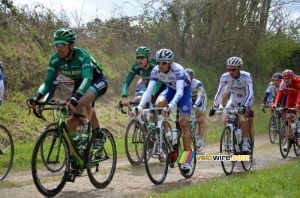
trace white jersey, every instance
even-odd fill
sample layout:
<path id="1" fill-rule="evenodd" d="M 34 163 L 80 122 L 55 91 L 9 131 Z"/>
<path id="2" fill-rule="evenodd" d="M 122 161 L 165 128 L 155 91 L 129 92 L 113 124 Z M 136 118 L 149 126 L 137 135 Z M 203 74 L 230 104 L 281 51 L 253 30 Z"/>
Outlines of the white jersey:
<path id="1" fill-rule="evenodd" d="M 170 88 L 176 90 L 176 93 L 173 99 L 170 103 L 174 105 L 181 99 L 183 95 L 183 91 L 184 87 L 189 86 L 191 85 L 191 81 L 189 76 L 185 71 L 183 67 L 180 64 L 173 62 L 167 72 L 160 72 L 158 66 L 158 65 L 154 67 L 151 73 L 150 80 L 147 89 L 144 94 L 139 105 L 144 106 L 146 102 L 149 98 L 155 85 L 157 80 L 161 80 L 164 83 Z"/>
<path id="2" fill-rule="evenodd" d="M 205 90 L 202 83 L 200 83 L 202 82 L 196 79 L 193 79 L 191 84 L 192 96 L 193 101 L 195 101 L 194 104 L 198 106 L 199 106 L 200 103 L 205 104 L 206 104 L 207 98 Z"/>
<path id="3" fill-rule="evenodd" d="M 214 100 L 214 106 L 218 107 L 222 96 L 225 90 L 226 84 L 228 86 L 226 89 L 231 93 L 230 98 L 228 103 L 233 103 L 234 105 L 229 106 L 227 105 L 228 108 L 235 108 L 239 106 L 252 107 L 254 95 L 253 88 L 252 78 L 250 73 L 244 71 L 240 71 L 240 76 L 236 79 L 231 78 L 229 72 L 224 73 L 221 77 L 217 93 Z"/>
<path id="4" fill-rule="evenodd" d="M 268 102 L 272 101 L 272 99 L 276 98 L 278 90 L 278 87 L 276 87 L 275 83 L 270 83 L 266 90 L 267 93 L 270 93 L 270 95 L 267 101 Z"/>

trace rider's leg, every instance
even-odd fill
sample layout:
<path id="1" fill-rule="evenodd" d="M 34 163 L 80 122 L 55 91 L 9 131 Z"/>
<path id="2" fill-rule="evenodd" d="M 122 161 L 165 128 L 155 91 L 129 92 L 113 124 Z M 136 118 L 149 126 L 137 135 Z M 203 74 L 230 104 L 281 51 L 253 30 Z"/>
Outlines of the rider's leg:
<path id="1" fill-rule="evenodd" d="M 190 151 L 191 136 L 190 135 L 189 128 L 189 124 L 190 116 L 182 115 L 179 116 L 179 121 L 180 127 L 182 132 L 183 140 L 184 151 Z"/>
<path id="2" fill-rule="evenodd" d="M 168 103 L 167 99 L 163 96 L 159 96 L 156 101 L 155 103 L 155 107 L 165 107 L 169 104 Z M 166 132 L 171 132 L 171 128 L 170 130 L 168 124 L 165 120 L 163 123 L 164 128 Z"/>

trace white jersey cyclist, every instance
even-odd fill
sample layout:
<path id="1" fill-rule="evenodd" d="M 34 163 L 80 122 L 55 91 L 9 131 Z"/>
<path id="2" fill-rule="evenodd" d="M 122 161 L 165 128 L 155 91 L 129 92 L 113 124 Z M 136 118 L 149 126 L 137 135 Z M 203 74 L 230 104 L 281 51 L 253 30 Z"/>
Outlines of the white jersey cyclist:
<path id="1" fill-rule="evenodd" d="M 204 112 L 206 111 L 207 97 L 206 92 L 201 81 L 197 80 L 198 79 L 193 79 L 191 83 L 192 97 L 193 104 L 196 106 L 199 111 Z"/>
<path id="2" fill-rule="evenodd" d="M 168 92 L 176 92 L 173 98 L 169 103 L 169 107 L 173 108 L 179 101 L 179 100 L 184 99 L 185 101 L 189 101 L 191 99 L 187 97 L 183 97 L 185 96 L 184 89 L 186 87 L 190 87 L 191 83 L 189 75 L 185 72 L 184 68 L 179 64 L 174 62 L 171 63 L 170 69 L 166 72 L 160 72 L 158 66 L 154 67 L 151 73 L 150 81 L 148 87 L 143 96 L 140 103 L 140 107 L 145 105 L 147 100 L 151 95 L 152 90 L 155 86 L 157 80 L 160 80 L 167 85 L 167 89 L 160 94 L 162 95 L 166 95 L 166 97 L 169 102 L 168 96 Z M 179 103 L 179 108 L 182 109 L 183 113 L 189 115 L 190 115 L 187 110 L 190 112 L 190 107 L 184 105 L 181 107 Z"/>
<path id="3" fill-rule="evenodd" d="M 226 106 L 226 108 L 231 108 L 236 109 L 241 106 L 249 107 L 252 108 L 253 104 L 254 93 L 253 92 L 253 86 L 251 74 L 249 72 L 241 71 L 240 72 L 237 78 L 235 79 L 230 76 L 229 72 L 224 73 L 221 77 L 217 93 L 214 100 L 214 107 L 218 107 L 223 94 L 225 90 L 226 89 L 228 90 L 227 91 L 231 93 L 230 98 Z M 227 84 L 227 88 L 225 88 Z"/>
<path id="4" fill-rule="evenodd" d="M 275 99 L 277 95 L 278 89 L 278 88 L 274 82 L 271 82 L 267 88 L 266 91 L 266 93 L 270 93 L 270 95 L 268 97 L 266 102 L 268 103 L 272 103 Z"/>

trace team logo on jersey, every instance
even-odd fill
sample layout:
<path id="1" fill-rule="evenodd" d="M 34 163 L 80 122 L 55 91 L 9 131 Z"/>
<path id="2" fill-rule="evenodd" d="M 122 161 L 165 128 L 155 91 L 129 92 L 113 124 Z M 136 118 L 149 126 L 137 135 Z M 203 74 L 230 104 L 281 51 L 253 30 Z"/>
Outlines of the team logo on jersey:
<path id="1" fill-rule="evenodd" d="M 185 111 L 186 111 L 190 108 L 189 107 L 185 105 L 181 108 Z"/>

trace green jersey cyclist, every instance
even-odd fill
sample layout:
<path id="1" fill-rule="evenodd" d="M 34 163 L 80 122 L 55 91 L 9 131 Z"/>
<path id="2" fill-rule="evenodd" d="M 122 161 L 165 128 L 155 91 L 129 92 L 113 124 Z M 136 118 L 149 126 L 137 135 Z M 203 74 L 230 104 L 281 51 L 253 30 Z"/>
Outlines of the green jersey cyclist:
<path id="1" fill-rule="evenodd" d="M 141 46 L 136 49 L 136 57 L 137 61 L 133 64 L 126 77 L 122 85 L 122 104 L 129 107 L 128 92 L 129 87 L 133 80 L 136 75 L 138 75 L 145 80 L 147 85 L 148 85 L 149 82 L 152 69 L 156 66 L 156 59 L 152 58 L 151 60 L 150 55 L 150 49 L 144 46 Z M 158 80 L 156 85 L 151 94 L 152 98 L 151 100 L 153 104 L 154 104 L 157 97 L 166 87 L 165 83 L 164 85 L 160 80 Z"/>
<path id="2" fill-rule="evenodd" d="M 27 100 L 27 104 L 29 108 L 34 108 L 36 102 L 40 100 L 43 96 L 49 92 L 57 76 L 58 72 L 74 81 L 74 89 L 72 93 L 71 98 L 67 103 L 67 107 L 73 109 L 75 113 L 84 114 L 89 120 L 93 129 L 93 133 L 97 133 L 97 137 L 94 145 L 94 149 L 101 151 L 106 136 L 101 131 L 95 111 L 89 104 L 104 95 L 107 89 L 107 82 L 102 72 L 103 66 L 92 58 L 89 52 L 82 48 L 74 47 L 76 39 L 76 35 L 72 29 L 63 28 L 56 31 L 54 35 L 54 42 L 57 52 L 54 53 L 50 59 L 45 80 L 39 88 L 35 96 Z M 67 118 L 67 127 L 70 132 L 74 132 L 79 124 L 79 119 L 71 115 Z"/>

